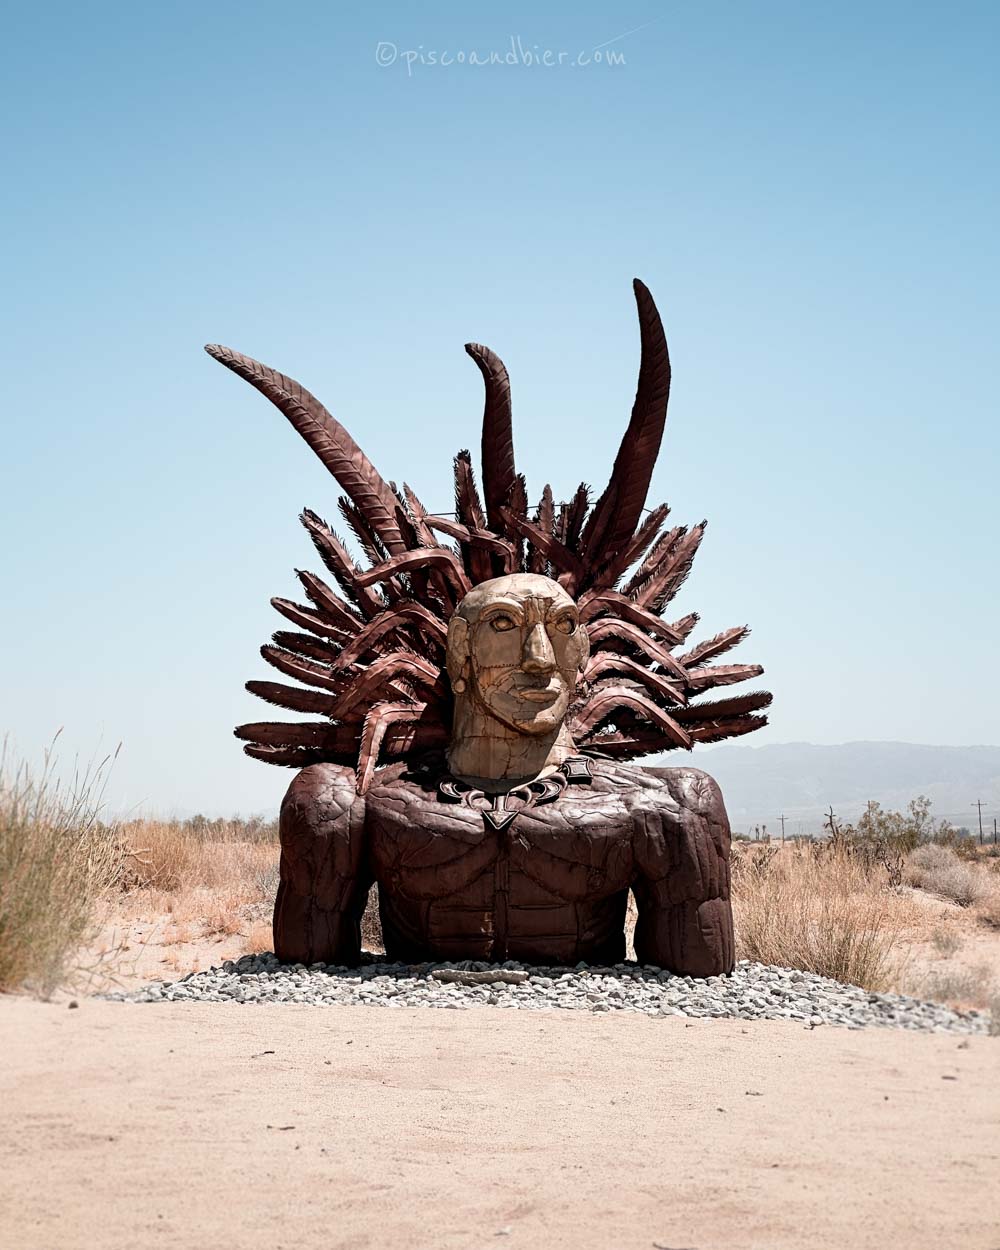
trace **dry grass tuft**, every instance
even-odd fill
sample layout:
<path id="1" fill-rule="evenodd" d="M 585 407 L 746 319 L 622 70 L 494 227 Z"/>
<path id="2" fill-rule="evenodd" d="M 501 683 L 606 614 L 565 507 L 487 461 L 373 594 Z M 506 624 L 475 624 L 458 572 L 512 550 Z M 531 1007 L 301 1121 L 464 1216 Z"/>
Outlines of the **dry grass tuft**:
<path id="1" fill-rule="evenodd" d="M 927 969 L 907 976 L 903 982 L 903 990 L 924 999 L 962 1007 L 979 1009 L 988 1007 L 995 1001 L 997 992 L 992 968 L 989 964 L 981 963 L 973 966 L 957 965 Z"/>
<path id="2" fill-rule="evenodd" d="M 55 760 L 50 748 L 38 773 L 10 758 L 6 742 L 0 754 L 0 990 L 26 989 L 45 996 L 68 978 L 78 948 L 92 933 L 98 900 L 117 881 L 121 868 L 122 847 L 117 829 L 99 821 L 101 793 L 107 762 L 76 775 L 70 784 L 61 783 L 55 774 Z"/>
<path id="3" fill-rule="evenodd" d="M 910 884 L 956 903 L 963 908 L 985 902 L 994 888 L 982 866 L 977 861 L 961 859 L 950 847 L 928 844 L 912 850 L 906 862 L 905 877 Z"/>
<path id="4" fill-rule="evenodd" d="M 985 898 L 975 905 L 975 916 L 978 922 L 988 928 L 1000 930 L 1000 890 L 994 888 Z"/>
<path id="5" fill-rule="evenodd" d="M 931 934 L 931 942 L 936 953 L 942 958 L 949 958 L 960 950 L 963 944 L 962 936 L 951 925 L 943 925 L 934 929 Z"/>
<path id="6" fill-rule="evenodd" d="M 270 914 L 277 888 L 279 851 L 276 826 L 255 820 L 208 821 L 198 818 L 185 821 L 137 820 L 121 827 L 126 850 L 126 870 L 122 877 L 122 893 L 114 910 L 119 917 L 169 916 L 163 940 L 165 945 L 180 945 L 208 938 L 241 938 L 246 952 L 271 949 Z"/>
<path id="7" fill-rule="evenodd" d="M 775 853 L 775 847 L 734 854 L 733 900 L 740 957 L 819 974 L 875 991 L 887 989 L 899 976 L 903 961 L 899 943 L 905 929 L 914 922 L 913 907 L 904 896 L 887 888 L 885 871 L 850 852 L 849 848 L 816 844 Z"/>

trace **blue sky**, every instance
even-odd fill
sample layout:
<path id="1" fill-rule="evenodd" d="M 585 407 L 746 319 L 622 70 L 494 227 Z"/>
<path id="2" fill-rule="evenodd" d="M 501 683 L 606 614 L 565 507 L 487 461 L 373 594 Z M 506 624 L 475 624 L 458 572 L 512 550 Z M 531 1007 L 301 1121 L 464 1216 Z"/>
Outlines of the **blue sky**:
<path id="1" fill-rule="evenodd" d="M 23 4 L 3 18 L 4 404 L 0 724 L 29 756 L 65 725 L 63 755 L 124 745 L 108 791 L 114 804 L 155 813 L 273 809 L 289 775 L 243 758 L 230 727 L 263 714 L 241 683 L 270 675 L 256 650 L 281 623 L 267 598 L 296 591 L 292 568 L 317 564 L 296 517 L 303 504 L 332 515 L 339 489 L 273 408 L 201 352 L 205 341 L 225 342 L 299 378 L 349 427 L 387 477 L 406 478 L 433 509 L 448 507 L 450 455 L 478 439 L 481 381 L 461 344 L 475 338 L 501 352 L 512 374 L 518 459 L 536 496 L 547 479 L 563 498 L 583 479 L 602 487 L 631 405 L 638 358 L 630 279 L 645 279 L 663 314 L 675 367 L 671 411 L 650 502 L 669 499 L 676 521 L 711 520 L 698 563 L 676 606 L 701 611 L 705 633 L 748 620 L 755 630 L 739 657 L 763 662 L 776 697 L 771 726 L 751 741 L 886 739 L 954 744 L 1000 743 L 996 660 L 998 467 L 997 6 L 992 4 L 553 4 L 538 6 L 259 4 Z M 507 53 L 512 40 L 564 65 L 460 65 L 457 53 Z M 625 61 L 596 63 L 599 44 Z"/>

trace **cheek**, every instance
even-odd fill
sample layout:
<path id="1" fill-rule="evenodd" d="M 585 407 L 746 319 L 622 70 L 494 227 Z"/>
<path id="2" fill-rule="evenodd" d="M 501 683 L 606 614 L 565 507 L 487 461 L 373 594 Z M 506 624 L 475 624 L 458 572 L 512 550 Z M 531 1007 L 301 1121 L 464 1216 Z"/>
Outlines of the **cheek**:
<path id="1" fill-rule="evenodd" d="M 472 654 L 475 667 L 481 669 L 496 667 L 519 667 L 521 655 L 521 643 L 520 630 L 516 629 L 499 632 L 487 624 L 476 630 L 472 643 Z"/>
<path id="2" fill-rule="evenodd" d="M 579 629 L 572 635 L 564 635 L 557 631 L 552 639 L 554 652 L 559 670 L 564 674 L 576 674 L 581 667 L 586 646 Z"/>

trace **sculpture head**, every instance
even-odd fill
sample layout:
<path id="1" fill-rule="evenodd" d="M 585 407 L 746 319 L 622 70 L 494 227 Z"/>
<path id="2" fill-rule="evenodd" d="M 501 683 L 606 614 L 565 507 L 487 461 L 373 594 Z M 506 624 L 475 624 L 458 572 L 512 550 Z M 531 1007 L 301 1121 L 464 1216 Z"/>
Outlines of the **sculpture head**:
<path id="1" fill-rule="evenodd" d="M 456 724 L 460 723 L 459 707 L 473 702 L 485 716 L 519 735 L 544 736 L 559 733 L 573 697 L 580 670 L 589 655 L 589 640 L 574 600 L 556 581 L 538 574 L 513 574 L 480 583 L 461 600 L 449 624 L 447 644 L 447 668 L 456 700 Z"/>
<path id="2" fill-rule="evenodd" d="M 533 779 L 579 750 L 619 760 L 744 734 L 762 725 L 771 696 L 766 690 L 696 704 L 696 696 L 761 673 L 759 665 L 707 664 L 746 636 L 745 625 L 719 633 L 678 654 L 698 619 L 695 612 L 669 623 L 663 614 L 689 573 L 706 525 L 663 529 L 669 510 L 665 503 L 642 514 L 666 419 L 671 372 L 664 328 L 649 290 L 637 278 L 634 285 L 641 341 L 639 376 L 632 412 L 604 491 L 592 501 L 586 483 L 560 504 L 547 485 L 533 511 L 515 462 L 509 377 L 500 357 L 480 343 L 465 344 L 485 382 L 480 492 L 468 450 L 455 457 L 455 518 L 430 513 L 410 488 L 387 482 L 332 413 L 294 379 L 220 344 L 205 350 L 276 404 L 346 492 L 338 506 L 372 566 L 360 567 L 335 531 L 312 510 L 301 518 L 337 589 L 308 572 L 298 572 L 309 606 L 275 597 L 273 606 L 301 632 L 279 631 L 260 653 L 276 670 L 311 689 L 255 680 L 246 687 L 272 705 L 318 715 L 311 723 L 255 722 L 236 729 L 249 755 L 273 764 L 298 768 L 322 762 L 356 766 L 358 791 L 366 792 L 378 766 L 448 744 L 448 762 L 456 778 Z M 447 638 L 446 668 L 455 697 L 450 737 L 441 648 Z M 597 653 L 579 700 L 572 698 L 591 645 Z M 574 601 L 585 603 L 590 635 L 580 623 Z"/>

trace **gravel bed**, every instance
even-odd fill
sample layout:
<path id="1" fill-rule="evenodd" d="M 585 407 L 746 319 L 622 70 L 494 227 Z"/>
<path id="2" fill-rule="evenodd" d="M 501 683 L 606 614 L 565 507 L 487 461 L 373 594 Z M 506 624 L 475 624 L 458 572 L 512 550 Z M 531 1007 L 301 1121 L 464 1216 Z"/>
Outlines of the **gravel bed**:
<path id="1" fill-rule="evenodd" d="M 742 961 L 731 976 L 700 979 L 676 976 L 652 966 L 623 963 L 608 968 L 578 964 L 574 968 L 525 966 L 511 960 L 499 966 L 473 961 L 411 965 L 376 962 L 377 956 L 355 969 L 329 965 L 281 965 L 272 953 L 247 956 L 172 983 L 154 983 L 133 993 L 116 992 L 104 996 L 122 1002 L 208 1001 L 267 1004 L 288 1002 L 327 1006 L 362 1005 L 387 1008 L 416 1007 L 460 1009 L 482 1006 L 527 1010 L 565 1009 L 590 1012 L 629 1011 L 656 1017 L 791 1019 L 807 1027 L 834 1025 L 848 1028 L 883 1027 L 968 1034 L 989 1032 L 990 1015 L 982 1012 L 961 1012 L 901 995 L 873 993 L 814 974 Z"/>

